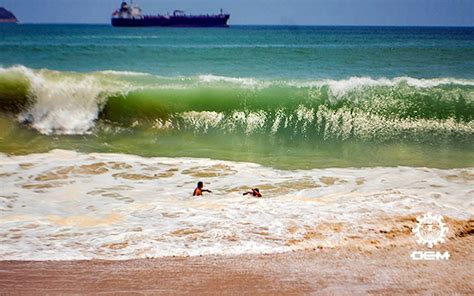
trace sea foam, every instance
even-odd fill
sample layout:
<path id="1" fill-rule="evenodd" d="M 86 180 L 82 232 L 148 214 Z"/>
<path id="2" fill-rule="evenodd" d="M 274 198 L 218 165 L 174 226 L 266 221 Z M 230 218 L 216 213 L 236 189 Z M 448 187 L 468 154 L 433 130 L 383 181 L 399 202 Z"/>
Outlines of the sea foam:
<path id="1" fill-rule="evenodd" d="M 350 244 L 363 248 L 371 248 L 375 239 L 381 244 L 415 243 L 411 235 L 393 240 L 377 231 L 406 226 L 392 223 L 429 211 L 453 218 L 468 219 L 474 215 L 472 192 L 474 170 L 470 168 L 448 170 L 424 168 L 396 167 L 296 170 L 289 171 L 273 169 L 255 164 L 192 158 L 145 158 L 133 155 L 92 153 L 86 154 L 63 150 L 55 150 L 48 153 L 13 156 L 0 155 L 0 176 L 3 186 L 0 198 L 0 232 L 4 234 L 0 248 L 0 259 L 5 260 L 29 260 L 128 259 L 168 256 L 227 255 L 282 252 L 310 248 L 336 248 Z M 191 197 L 196 182 L 202 180 L 212 192 L 200 197 Z M 241 195 L 252 187 L 258 187 L 263 194 L 261 199 Z"/>

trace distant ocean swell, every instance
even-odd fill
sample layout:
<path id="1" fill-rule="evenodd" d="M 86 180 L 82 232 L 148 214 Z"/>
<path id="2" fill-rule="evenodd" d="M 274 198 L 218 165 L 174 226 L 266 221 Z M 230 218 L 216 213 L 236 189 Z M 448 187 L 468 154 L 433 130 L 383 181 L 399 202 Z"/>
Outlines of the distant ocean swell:
<path id="1" fill-rule="evenodd" d="M 459 141 L 472 141 L 474 134 L 474 80 L 448 78 L 420 79 L 401 77 L 390 79 L 383 78 L 355 77 L 343 80 L 320 80 L 316 81 L 276 80 L 224 77 L 209 75 L 170 78 L 155 76 L 144 73 L 107 71 L 87 73 L 60 72 L 48 70 L 35 70 L 20 66 L 0 69 L 0 110 L 42 134 L 76 135 L 104 132 L 104 125 L 120 128 L 162 130 L 166 132 L 191 131 L 197 133 L 238 133 L 244 136 L 257 135 L 290 137 L 305 139 L 361 140 L 382 141 L 405 139 L 409 140 L 435 142 L 441 139 L 455 139 Z"/>

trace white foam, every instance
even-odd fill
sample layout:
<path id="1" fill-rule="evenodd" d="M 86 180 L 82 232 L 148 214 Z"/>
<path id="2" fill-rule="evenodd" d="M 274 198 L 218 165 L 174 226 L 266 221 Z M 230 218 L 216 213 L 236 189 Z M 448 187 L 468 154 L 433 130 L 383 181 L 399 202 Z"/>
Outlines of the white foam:
<path id="1" fill-rule="evenodd" d="M 0 248 L 0 260 L 27 260 L 124 259 L 180 255 L 271 253 L 318 246 L 332 247 L 344 244 L 344 237 L 356 234 L 362 237 L 370 233 L 369 229 L 380 225 L 379 217 L 417 214 L 428 211 L 451 217 L 468 218 L 474 214 L 474 205 L 472 193 L 474 168 L 443 170 L 437 169 L 400 167 L 396 168 L 326 169 L 283 171 L 254 164 L 190 158 L 148 158 L 119 154 L 82 154 L 71 151 L 55 150 L 47 153 L 11 157 L 0 154 L 0 175 L 2 179 L 2 191 L 0 195 L 0 232 L 4 234 Z M 191 196 L 195 183 L 201 179 L 214 192 L 198 199 Z M 342 223 L 341 232 L 320 228 L 319 236 L 304 239 L 307 232 L 332 223 Z M 243 196 L 242 192 L 252 186 L 259 187 L 265 198 L 259 199 Z"/>
<path id="2" fill-rule="evenodd" d="M 28 110 L 19 115 L 20 120 L 30 122 L 33 127 L 45 134 L 50 134 L 54 132 L 60 134 L 83 134 L 90 130 L 98 116 L 99 110 L 99 97 L 102 91 L 93 77 L 86 77 L 78 79 L 68 78 L 63 78 L 52 81 L 47 79 L 40 74 L 29 75 L 30 81 L 30 94 L 34 99 L 34 105 Z"/>
<path id="3" fill-rule="evenodd" d="M 447 78 L 420 79 L 408 77 L 384 78 L 375 79 L 370 77 L 351 77 L 347 79 L 337 80 L 329 79 L 304 82 L 298 82 L 294 81 L 289 84 L 300 87 L 317 87 L 319 88 L 328 85 L 332 95 L 336 97 L 341 97 L 345 95 L 349 92 L 357 89 L 361 89 L 369 87 L 373 87 L 386 86 L 390 87 L 405 83 L 410 86 L 420 88 L 430 88 L 443 85 L 448 85 L 453 84 L 467 86 L 474 86 L 474 81 L 465 79 Z"/>
<path id="4" fill-rule="evenodd" d="M 209 112 L 205 111 L 201 112 L 192 111 L 188 112 L 184 112 L 178 115 L 184 120 L 186 125 L 192 126 L 195 131 L 207 132 L 208 128 L 216 128 L 224 118 L 224 114 L 219 112 Z"/>
<path id="5" fill-rule="evenodd" d="M 94 125 L 100 110 L 109 95 L 113 93 L 127 92 L 130 88 L 129 84 L 116 81 L 103 79 L 101 80 L 96 76 L 92 74 L 67 73 L 48 70 L 34 70 L 21 66 L 15 66 L 7 69 L 0 68 L 0 73 L 16 74 L 26 78 L 28 85 L 28 94 L 33 104 L 25 111 L 18 115 L 18 120 L 30 123 L 32 127 L 44 134 L 81 134 L 88 133 Z"/>
<path id="6" fill-rule="evenodd" d="M 104 70 L 104 71 L 97 72 L 99 73 L 107 75 L 128 76 L 152 76 L 152 74 L 147 73 L 143 72 L 125 71 L 108 70 Z"/>
<path id="7" fill-rule="evenodd" d="M 244 78 L 234 77 L 218 76 L 210 74 L 206 74 L 208 75 L 199 75 L 198 78 L 200 82 L 208 83 L 219 82 L 224 82 L 234 84 L 241 86 L 254 88 L 257 87 L 263 87 L 268 86 L 271 84 L 270 83 L 262 81 L 260 81 L 254 78 Z"/>
<path id="8" fill-rule="evenodd" d="M 474 86 L 474 80 L 453 78 L 449 77 L 443 78 L 432 78 L 428 79 L 414 78 L 405 76 L 392 78 L 375 78 L 360 76 L 355 76 L 344 79 L 336 80 L 332 79 L 312 80 L 291 80 L 287 81 L 277 80 L 266 80 L 254 78 L 217 76 L 208 74 L 210 75 L 201 75 L 198 77 L 200 82 L 208 83 L 223 82 L 254 89 L 262 89 L 274 86 L 288 86 L 302 88 L 316 88 L 329 87 L 330 95 L 335 99 L 342 97 L 355 90 L 378 87 L 393 87 L 399 85 L 406 84 L 409 86 L 419 88 L 430 88 L 445 85 Z"/>

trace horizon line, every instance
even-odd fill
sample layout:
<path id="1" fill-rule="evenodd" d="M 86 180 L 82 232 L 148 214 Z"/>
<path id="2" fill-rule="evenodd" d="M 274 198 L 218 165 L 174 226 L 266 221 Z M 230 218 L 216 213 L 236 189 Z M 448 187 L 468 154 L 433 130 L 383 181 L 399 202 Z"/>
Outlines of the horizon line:
<path id="1" fill-rule="evenodd" d="M 229 27 L 236 26 L 277 26 L 300 27 L 426 27 L 437 28 L 435 27 L 443 28 L 447 27 L 464 28 L 474 28 L 474 24 L 472 25 L 426 25 L 414 24 L 410 25 L 404 24 L 246 24 L 241 23 L 237 24 L 229 24 Z M 69 23 L 53 22 L 50 23 L 46 22 L 17 22 L 12 25 L 111 25 L 111 24 L 107 22 L 99 23 L 85 23 L 73 22 Z M 159 26 L 154 27 L 152 26 L 148 28 L 159 28 Z"/>

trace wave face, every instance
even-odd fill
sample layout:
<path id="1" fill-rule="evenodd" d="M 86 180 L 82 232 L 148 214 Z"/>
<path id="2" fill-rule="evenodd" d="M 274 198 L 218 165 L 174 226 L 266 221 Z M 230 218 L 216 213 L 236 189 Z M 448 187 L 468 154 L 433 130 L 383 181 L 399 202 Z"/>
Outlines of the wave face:
<path id="1" fill-rule="evenodd" d="M 261 80 L 250 78 L 237 78 L 208 75 L 168 78 L 155 76 L 144 73 L 107 71 L 81 74 L 46 70 L 34 70 L 19 66 L 0 70 L 0 109 L 15 114 L 17 120 L 46 135 L 77 135 L 104 132 L 103 125 L 109 125 L 130 129 L 144 129 L 179 133 L 185 131 L 199 134 L 214 133 L 268 136 L 281 136 L 289 138 L 332 140 L 368 140 L 382 142 L 391 140 L 436 141 L 440 139 L 472 140 L 474 133 L 474 80 L 446 78 L 434 79 L 418 79 L 407 77 L 373 79 L 366 77 L 354 77 L 344 80 L 297 81 L 293 80 Z"/>

